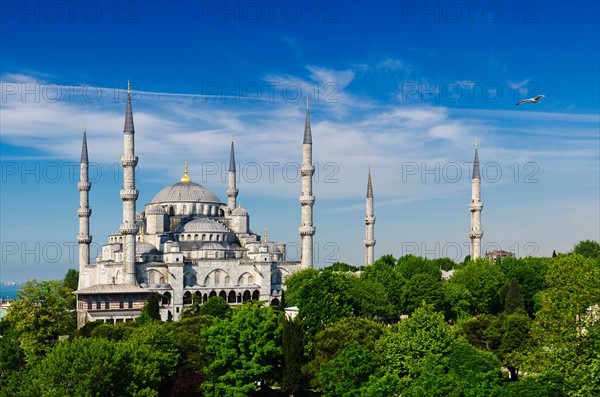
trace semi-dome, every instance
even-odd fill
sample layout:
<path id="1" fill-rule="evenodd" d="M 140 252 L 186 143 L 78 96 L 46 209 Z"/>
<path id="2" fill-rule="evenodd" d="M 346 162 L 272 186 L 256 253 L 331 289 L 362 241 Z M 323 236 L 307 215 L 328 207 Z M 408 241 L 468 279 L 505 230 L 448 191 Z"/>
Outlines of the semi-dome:
<path id="1" fill-rule="evenodd" d="M 148 215 L 166 215 L 166 211 L 165 210 L 162 206 L 158 205 L 150 205 L 146 210 L 145 214 Z"/>
<path id="2" fill-rule="evenodd" d="M 138 254 L 149 253 L 154 252 L 158 253 L 158 251 L 154 245 L 148 242 L 143 242 L 139 241 L 137 242 L 136 243 L 136 250 Z"/>
<path id="3" fill-rule="evenodd" d="M 185 202 L 216 203 L 220 203 L 219 198 L 209 189 L 199 184 L 192 182 L 179 182 L 163 188 L 152 200 L 151 203 L 162 203 Z"/>
<path id="4" fill-rule="evenodd" d="M 230 231 L 222 224 L 209 218 L 201 217 L 200 218 L 196 218 L 182 225 L 177 228 L 176 233 L 192 233 L 215 232 L 219 232 L 226 233 Z"/>

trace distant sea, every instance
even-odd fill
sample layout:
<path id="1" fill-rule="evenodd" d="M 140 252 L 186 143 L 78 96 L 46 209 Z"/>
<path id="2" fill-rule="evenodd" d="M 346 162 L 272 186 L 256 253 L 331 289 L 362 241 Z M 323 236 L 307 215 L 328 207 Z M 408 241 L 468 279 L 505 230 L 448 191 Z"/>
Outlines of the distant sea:
<path id="1" fill-rule="evenodd" d="M 20 284 L 12 285 L 8 285 L 0 284 L 0 298 L 3 299 L 16 299 L 17 295 L 17 291 L 18 291 L 21 285 Z"/>

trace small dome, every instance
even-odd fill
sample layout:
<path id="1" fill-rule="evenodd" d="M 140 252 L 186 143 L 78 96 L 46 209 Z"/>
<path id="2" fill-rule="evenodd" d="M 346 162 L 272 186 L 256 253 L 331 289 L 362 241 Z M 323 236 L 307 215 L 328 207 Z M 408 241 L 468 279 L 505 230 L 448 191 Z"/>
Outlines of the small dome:
<path id="1" fill-rule="evenodd" d="M 248 213 L 246 209 L 242 207 L 238 207 L 232 211 L 232 215 L 237 216 L 244 216 L 248 215 Z"/>
<path id="2" fill-rule="evenodd" d="M 223 250 L 228 248 L 223 245 L 219 243 L 221 242 L 207 242 L 203 244 L 200 249 L 203 250 Z"/>
<path id="3" fill-rule="evenodd" d="M 158 205 L 152 205 L 148 207 L 146 211 L 146 215 L 166 215 L 166 211 L 165 210 L 162 206 Z"/>
<path id="4" fill-rule="evenodd" d="M 158 252 L 156 248 L 153 244 L 146 242 L 136 242 L 136 251 L 138 254 L 149 253 L 153 251 Z"/>
<path id="5" fill-rule="evenodd" d="M 155 203 L 190 202 L 211 203 L 221 203 L 218 197 L 210 190 L 196 183 L 190 182 L 178 182 L 162 189 L 150 202 Z"/>
<path id="6" fill-rule="evenodd" d="M 203 217 L 199 217 L 201 218 L 196 218 L 178 227 L 175 233 L 196 233 L 213 232 L 217 232 L 228 233 L 229 232 L 224 225 L 209 218 Z"/>

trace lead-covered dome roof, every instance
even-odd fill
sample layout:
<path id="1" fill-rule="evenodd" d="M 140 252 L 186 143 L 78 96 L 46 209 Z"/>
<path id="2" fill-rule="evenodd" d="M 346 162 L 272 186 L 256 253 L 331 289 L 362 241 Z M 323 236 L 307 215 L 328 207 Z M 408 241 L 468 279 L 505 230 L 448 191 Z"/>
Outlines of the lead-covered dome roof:
<path id="1" fill-rule="evenodd" d="M 228 233 L 229 231 L 224 225 L 219 222 L 213 220 L 209 218 L 202 217 L 200 218 L 196 218 L 178 227 L 175 232 L 178 233 L 192 233 L 211 232 L 215 232 Z"/>
<path id="2" fill-rule="evenodd" d="M 185 202 L 214 203 L 220 203 L 219 198 L 209 189 L 199 184 L 192 182 L 178 182 L 164 188 L 152 199 L 151 203 L 162 203 Z"/>

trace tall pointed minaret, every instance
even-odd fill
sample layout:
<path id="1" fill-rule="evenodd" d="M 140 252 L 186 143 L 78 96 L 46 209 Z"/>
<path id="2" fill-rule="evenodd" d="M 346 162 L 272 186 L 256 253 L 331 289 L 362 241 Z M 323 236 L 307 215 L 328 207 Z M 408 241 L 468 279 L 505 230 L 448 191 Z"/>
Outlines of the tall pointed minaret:
<path id="1" fill-rule="evenodd" d="M 470 253 L 471 261 L 481 257 L 481 239 L 483 235 L 483 231 L 481 228 L 481 213 L 483 206 L 481 200 L 480 191 L 481 183 L 478 150 L 478 144 L 476 139 L 475 150 L 475 155 L 473 168 L 472 185 L 472 199 L 469 205 L 471 216 L 471 228 L 469 232 L 469 236 L 471 241 L 470 248 Z"/>
<path id="2" fill-rule="evenodd" d="M 366 230 L 366 238 L 364 242 L 366 250 L 365 265 L 371 265 L 374 260 L 374 248 L 376 241 L 374 238 L 374 226 L 376 219 L 374 215 L 373 191 L 372 187 L 370 167 L 369 165 L 368 178 L 366 201 L 366 214 L 365 218 Z"/>
<path id="3" fill-rule="evenodd" d="M 78 288 L 82 288 L 87 287 L 86 268 L 90 263 L 90 245 L 92 241 L 92 237 L 89 233 L 89 221 L 92 211 L 89 205 L 89 193 L 91 186 L 88 175 L 88 165 L 89 167 L 86 132 L 86 126 L 84 121 L 83 139 L 80 166 L 80 179 L 77 186 L 80 193 L 80 204 L 77 212 L 79 219 L 79 232 L 77 239 L 79 246 L 79 281 Z"/>
<path id="4" fill-rule="evenodd" d="M 228 187 L 226 192 L 228 199 L 228 208 L 233 211 L 236 207 L 236 199 L 239 191 L 236 187 L 236 169 L 234 149 L 234 138 L 232 133 L 231 147 L 230 150 L 230 159 L 228 173 Z"/>
<path id="5" fill-rule="evenodd" d="M 303 162 L 300 169 L 302 178 L 302 193 L 299 199 L 301 206 L 302 213 L 301 226 L 299 230 L 301 238 L 301 268 L 309 268 L 313 267 L 313 236 L 316 230 L 313 224 L 313 216 L 312 209 L 316 198 L 312 194 L 312 178 L 314 174 L 315 168 L 312 163 L 312 141 L 309 108 L 309 102 L 307 96 L 306 107 L 306 116 L 303 145 Z"/>
<path id="6" fill-rule="evenodd" d="M 123 167 L 123 189 L 119 192 L 123 203 L 123 222 L 120 227 L 120 233 L 124 236 L 123 257 L 124 284 L 137 285 L 135 270 L 136 246 L 135 238 L 137 233 L 136 218 L 136 202 L 138 195 L 135 184 L 135 168 L 139 159 L 135 156 L 134 137 L 134 127 L 131 103 L 130 84 L 128 81 L 128 89 L 126 111 L 124 127 L 124 153 L 120 160 Z"/>

